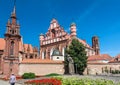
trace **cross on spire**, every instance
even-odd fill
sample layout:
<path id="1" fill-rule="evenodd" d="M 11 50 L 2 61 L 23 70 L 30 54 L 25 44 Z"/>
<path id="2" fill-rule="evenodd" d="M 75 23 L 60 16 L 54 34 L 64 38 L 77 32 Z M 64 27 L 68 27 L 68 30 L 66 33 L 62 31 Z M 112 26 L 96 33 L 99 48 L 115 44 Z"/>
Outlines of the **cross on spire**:
<path id="1" fill-rule="evenodd" d="M 13 13 L 17 12 L 16 11 L 16 0 L 14 0 L 14 6 Z"/>
<path id="2" fill-rule="evenodd" d="M 14 6 L 11 16 L 11 18 L 16 18 L 16 0 L 14 0 Z"/>
<path id="3" fill-rule="evenodd" d="M 16 24 L 16 18 L 17 20 L 16 15 L 16 0 L 14 0 L 14 7 L 11 15 L 12 23 L 12 24 Z"/>

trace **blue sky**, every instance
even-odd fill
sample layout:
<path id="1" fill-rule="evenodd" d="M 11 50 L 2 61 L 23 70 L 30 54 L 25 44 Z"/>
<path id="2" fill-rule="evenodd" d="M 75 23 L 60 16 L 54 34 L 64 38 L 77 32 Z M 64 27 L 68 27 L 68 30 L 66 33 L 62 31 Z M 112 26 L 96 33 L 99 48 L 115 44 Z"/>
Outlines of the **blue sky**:
<path id="1" fill-rule="evenodd" d="M 101 54 L 110 54 L 111 56 L 115 56 L 120 53 L 120 46 L 119 48 L 120 42 L 120 38 L 119 40 L 120 34 L 120 1 L 118 0 L 16 0 L 16 11 L 17 17 L 21 27 L 20 30 L 23 37 L 24 44 L 25 43 L 31 44 L 34 46 L 39 46 L 39 35 L 40 33 L 44 33 L 45 34 L 48 30 L 48 28 L 52 19 L 52 18 L 56 18 L 61 26 L 68 32 L 69 32 L 69 27 L 72 22 L 75 22 L 77 26 L 77 37 L 81 38 L 82 39 L 86 39 L 87 43 L 91 45 L 91 40 L 92 36 L 96 35 L 99 37 L 100 43 L 100 50 Z M 13 4 L 13 1 L 15 0 L 0 0 L 0 37 L 4 37 L 4 34 L 6 30 L 6 23 L 10 16 L 13 9 L 14 2 Z"/>

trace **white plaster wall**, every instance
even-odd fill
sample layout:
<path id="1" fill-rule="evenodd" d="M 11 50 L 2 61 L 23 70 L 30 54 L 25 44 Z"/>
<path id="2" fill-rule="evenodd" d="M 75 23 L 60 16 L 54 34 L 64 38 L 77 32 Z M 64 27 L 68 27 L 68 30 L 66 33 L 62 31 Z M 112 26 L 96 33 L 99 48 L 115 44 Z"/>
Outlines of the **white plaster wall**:
<path id="1" fill-rule="evenodd" d="M 58 60 L 64 61 L 64 56 L 53 56 L 53 60 Z M 59 58 L 60 59 L 58 59 L 58 58 Z"/>

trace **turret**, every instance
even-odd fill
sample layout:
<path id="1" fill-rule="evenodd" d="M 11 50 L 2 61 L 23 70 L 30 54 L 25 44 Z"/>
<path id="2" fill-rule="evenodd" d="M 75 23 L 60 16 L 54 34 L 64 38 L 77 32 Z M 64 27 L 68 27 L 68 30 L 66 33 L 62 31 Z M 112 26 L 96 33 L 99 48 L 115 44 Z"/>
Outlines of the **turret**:
<path id="1" fill-rule="evenodd" d="M 92 48 L 94 49 L 95 53 L 95 55 L 99 55 L 100 54 L 99 41 L 98 37 L 97 36 L 93 36 L 92 39 Z"/>
<path id="2" fill-rule="evenodd" d="M 10 19 L 8 19 L 7 26 L 8 27 L 9 27 L 11 23 L 10 24 Z"/>
<path id="3" fill-rule="evenodd" d="M 10 19 L 8 19 L 8 21 L 6 25 L 7 28 L 6 33 L 10 33 L 10 28 L 11 22 L 10 24 Z"/>
<path id="4" fill-rule="evenodd" d="M 41 33 L 39 38 L 40 42 L 40 44 L 41 46 L 44 39 L 44 35 Z"/>
<path id="5" fill-rule="evenodd" d="M 70 26 L 70 34 L 72 38 L 75 38 L 76 36 L 76 24 L 74 23 L 73 22 Z"/>
<path id="6" fill-rule="evenodd" d="M 53 18 L 50 24 L 50 29 L 53 29 L 59 26 L 59 25 L 56 19 Z"/>

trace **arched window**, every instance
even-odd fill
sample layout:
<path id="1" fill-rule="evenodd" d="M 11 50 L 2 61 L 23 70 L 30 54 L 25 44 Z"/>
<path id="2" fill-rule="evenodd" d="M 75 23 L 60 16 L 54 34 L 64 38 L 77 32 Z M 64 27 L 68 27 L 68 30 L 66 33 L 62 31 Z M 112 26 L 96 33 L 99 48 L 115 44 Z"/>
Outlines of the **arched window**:
<path id="1" fill-rule="evenodd" d="M 62 50 L 62 54 L 64 57 L 65 53 L 65 47 L 63 47 Z"/>
<path id="2" fill-rule="evenodd" d="M 46 51 L 44 51 L 44 59 L 46 59 Z"/>
<path id="3" fill-rule="evenodd" d="M 10 55 L 14 55 L 14 42 L 12 40 L 10 50 Z"/>
<path id="4" fill-rule="evenodd" d="M 14 30 L 12 30 L 12 34 L 14 34 Z"/>
<path id="5" fill-rule="evenodd" d="M 55 30 L 53 29 L 51 30 L 52 34 L 53 39 L 55 36 Z"/>
<path id="6" fill-rule="evenodd" d="M 54 48 L 51 48 L 50 53 L 50 59 L 52 59 L 52 55 Z"/>
<path id="7" fill-rule="evenodd" d="M 31 54 L 30 59 L 33 59 L 33 56 Z"/>
<path id="8" fill-rule="evenodd" d="M 42 52 L 42 59 L 44 59 L 44 52 Z"/>
<path id="9" fill-rule="evenodd" d="M 46 51 L 43 51 L 42 54 L 42 59 L 46 59 Z"/>
<path id="10" fill-rule="evenodd" d="M 35 58 L 37 58 L 37 54 L 35 54 Z"/>
<path id="11" fill-rule="evenodd" d="M 27 60 L 27 55 L 25 57 Z"/>

